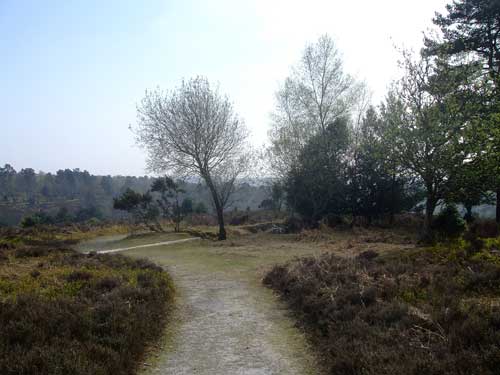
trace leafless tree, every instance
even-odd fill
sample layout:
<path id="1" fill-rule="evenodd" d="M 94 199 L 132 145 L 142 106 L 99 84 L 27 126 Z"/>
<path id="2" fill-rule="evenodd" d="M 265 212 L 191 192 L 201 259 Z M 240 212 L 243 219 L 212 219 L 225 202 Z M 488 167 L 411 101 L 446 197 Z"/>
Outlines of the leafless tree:
<path id="1" fill-rule="evenodd" d="M 137 136 L 137 143 L 145 148 L 148 154 L 148 170 L 155 172 L 167 172 L 181 176 L 200 176 L 210 190 L 219 225 L 219 240 L 226 239 L 223 212 L 235 187 L 237 179 L 248 167 L 248 158 L 245 152 L 248 133 L 244 124 L 235 112 L 229 99 L 219 93 L 218 89 L 213 89 L 205 77 L 197 77 L 182 83 L 176 90 L 165 92 L 160 90 L 148 91 L 138 108 L 138 122 L 135 132 Z"/>
<path id="2" fill-rule="evenodd" d="M 357 83 L 353 78 L 344 72 L 342 58 L 332 39 L 324 34 L 316 43 L 306 46 L 302 58 L 297 66 L 292 69 L 292 73 L 285 81 L 276 94 L 276 109 L 272 115 L 273 124 L 269 134 L 271 142 L 270 152 L 272 168 L 278 175 L 285 175 L 296 161 L 305 144 L 316 134 L 326 131 L 327 127 L 341 117 L 348 118 L 354 110 L 361 91 L 364 96 L 365 91 L 362 84 Z"/>

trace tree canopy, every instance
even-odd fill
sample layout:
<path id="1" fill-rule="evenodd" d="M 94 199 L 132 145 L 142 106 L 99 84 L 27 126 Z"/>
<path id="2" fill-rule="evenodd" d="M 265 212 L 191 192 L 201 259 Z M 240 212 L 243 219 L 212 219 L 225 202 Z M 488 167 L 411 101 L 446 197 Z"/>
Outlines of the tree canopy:
<path id="1" fill-rule="evenodd" d="M 179 176 L 196 175 L 203 179 L 211 193 L 212 201 L 219 221 L 219 239 L 224 240 L 226 236 L 223 212 L 235 187 L 236 180 L 247 168 L 248 160 L 245 148 L 248 132 L 241 119 L 237 116 L 229 99 L 211 87 L 207 79 L 200 76 L 182 83 L 180 87 L 170 92 L 148 91 L 138 108 L 138 123 L 136 128 L 137 142 L 146 149 L 148 156 L 148 166 L 151 171 L 172 173 Z"/>

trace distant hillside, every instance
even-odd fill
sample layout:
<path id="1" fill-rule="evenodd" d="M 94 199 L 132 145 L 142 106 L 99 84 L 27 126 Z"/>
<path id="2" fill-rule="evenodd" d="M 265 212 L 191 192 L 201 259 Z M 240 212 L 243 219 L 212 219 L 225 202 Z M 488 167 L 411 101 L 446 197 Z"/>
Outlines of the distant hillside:
<path id="1" fill-rule="evenodd" d="M 42 172 L 36 173 L 33 169 L 29 168 L 18 171 L 7 164 L 0 171 L 0 225 L 18 225 L 23 217 L 39 212 L 55 215 L 72 215 L 77 218 L 84 220 L 94 217 L 100 219 L 114 219 L 123 217 L 122 213 L 112 209 L 113 199 L 129 188 L 142 193 L 146 192 L 150 188 L 154 178 L 146 176 L 137 177 L 133 176 L 100 176 L 92 175 L 87 171 L 76 169 L 59 170 L 55 174 Z M 259 184 L 255 181 L 240 184 L 227 209 L 250 210 L 257 210 L 261 202 L 269 197 L 269 188 Z M 181 198 L 189 197 L 194 204 L 202 202 L 211 211 L 211 201 L 209 192 L 203 183 L 188 182 L 183 184 L 183 188 L 186 192 Z"/>

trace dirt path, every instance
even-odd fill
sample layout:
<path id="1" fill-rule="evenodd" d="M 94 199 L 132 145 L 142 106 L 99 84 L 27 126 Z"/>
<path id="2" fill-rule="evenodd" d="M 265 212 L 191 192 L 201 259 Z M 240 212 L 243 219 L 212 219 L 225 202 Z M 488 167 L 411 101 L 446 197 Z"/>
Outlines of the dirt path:
<path id="1" fill-rule="evenodd" d="M 160 246 L 171 245 L 186 242 L 198 240 L 200 240 L 200 238 L 185 238 L 187 239 L 174 240 L 161 242 L 157 242 L 149 244 L 139 245 L 127 247 L 110 249 L 111 250 L 96 250 L 98 254 L 103 254 L 121 252 L 125 251 L 138 249 L 152 247 L 156 247 Z M 94 250 L 88 250 L 83 252 L 85 253 L 89 253 Z"/>
<path id="2" fill-rule="evenodd" d="M 285 308 L 270 291 L 261 286 L 259 271 L 263 257 L 243 247 L 239 249 L 215 247 L 206 241 L 180 242 L 173 244 L 154 244 L 155 240 L 149 239 L 152 243 L 134 244 L 135 248 L 124 253 L 131 256 L 145 257 L 167 267 L 174 280 L 178 293 L 176 307 L 164 342 L 147 361 L 142 372 L 146 374 L 174 374 L 178 375 L 203 374 L 243 374 L 248 375 L 259 374 L 316 374 L 314 367 L 315 360 L 307 347 L 304 336 L 294 325 Z M 126 240 L 122 240 L 113 250 L 129 247 Z"/>
<path id="3" fill-rule="evenodd" d="M 222 274 L 215 274 L 183 266 L 177 266 L 170 270 L 180 291 L 179 305 L 174 317 L 176 324 L 172 331 L 174 339 L 168 350 L 161 354 L 159 360 L 149 373 L 178 374 L 302 374 L 313 373 L 307 369 L 307 360 L 291 336 L 292 324 L 281 310 L 269 299 L 257 292 L 243 281 L 231 279 Z"/>

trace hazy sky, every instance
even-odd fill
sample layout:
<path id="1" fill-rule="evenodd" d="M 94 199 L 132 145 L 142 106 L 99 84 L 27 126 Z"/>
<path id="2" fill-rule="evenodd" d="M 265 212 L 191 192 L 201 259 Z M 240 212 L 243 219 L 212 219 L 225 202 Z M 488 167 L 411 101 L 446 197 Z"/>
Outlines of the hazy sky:
<path id="1" fill-rule="evenodd" d="M 184 78 L 203 74 L 213 82 L 219 82 L 221 91 L 228 94 L 251 130 L 254 143 L 259 146 L 265 142 L 269 125 L 269 114 L 274 104 L 274 92 L 293 64 L 299 59 L 305 43 L 316 40 L 321 34 L 328 33 L 335 39 L 344 56 L 346 71 L 367 82 L 373 92 L 376 104 L 384 96 L 387 86 L 397 75 L 397 54 L 392 46 L 399 45 L 420 49 L 422 41 L 422 32 L 432 26 L 431 20 L 435 11 L 443 11 L 447 1 L 439 0 L 349 0 L 309 0 L 305 1 L 281 0 L 175 0 L 170 1 L 150 0 L 75 0 L 45 1 L 0 0 L 0 164 L 10 163 L 17 169 L 31 167 L 36 170 L 53 171 L 63 168 L 82 168 L 96 174 L 144 174 L 145 158 L 143 151 L 135 146 L 129 125 L 135 123 L 137 105 L 147 88 L 173 88 Z"/>

